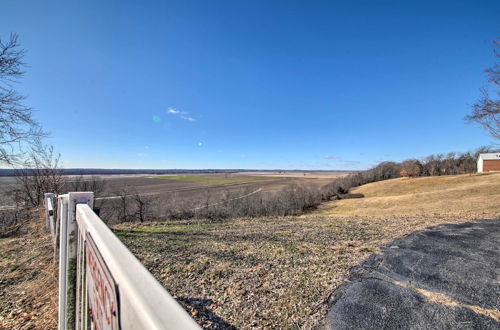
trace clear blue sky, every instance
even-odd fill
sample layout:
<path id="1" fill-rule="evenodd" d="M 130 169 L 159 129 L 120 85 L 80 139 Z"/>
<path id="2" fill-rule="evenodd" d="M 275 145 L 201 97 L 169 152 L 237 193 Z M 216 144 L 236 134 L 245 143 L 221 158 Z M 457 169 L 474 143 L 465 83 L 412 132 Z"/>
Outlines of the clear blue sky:
<path id="1" fill-rule="evenodd" d="M 36 109 L 36 117 L 51 134 L 49 141 L 62 154 L 65 167 L 149 168 L 364 169 L 382 160 L 399 160 L 441 152 L 462 151 L 493 143 L 492 139 L 477 126 L 466 124 L 463 120 L 485 82 L 483 70 L 493 64 L 492 40 L 500 35 L 500 1 L 271 1 L 34 1 L 2 0 L 0 7 L 0 36 L 4 38 L 14 31 L 28 52 L 26 59 L 30 67 L 19 89 L 28 96 L 27 104 Z"/>

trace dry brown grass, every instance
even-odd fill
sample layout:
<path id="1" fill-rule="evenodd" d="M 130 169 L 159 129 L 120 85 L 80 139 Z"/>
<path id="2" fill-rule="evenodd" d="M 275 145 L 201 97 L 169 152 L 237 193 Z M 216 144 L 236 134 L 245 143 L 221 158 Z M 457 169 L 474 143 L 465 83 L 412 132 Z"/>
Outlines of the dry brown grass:
<path id="1" fill-rule="evenodd" d="M 328 298 L 335 288 L 340 285 L 349 273 L 349 269 L 376 251 L 380 245 L 393 239 L 434 224 L 468 221 L 463 218 L 443 219 L 439 217 L 348 217 L 310 216 L 234 220 L 222 222 L 196 222 L 180 221 L 139 225 L 123 224 L 116 227 L 116 232 L 121 239 L 167 289 L 203 327 L 221 329 L 241 328 L 246 329 L 279 329 L 310 328 L 318 325 L 328 308 Z"/>
<path id="2" fill-rule="evenodd" d="M 352 190 L 353 193 L 360 193 L 366 196 L 360 199 L 348 199 L 326 203 L 318 210 L 318 214 L 341 216 L 389 216 L 412 215 L 439 216 L 448 216 L 483 217 L 487 218 L 500 216 L 500 173 L 465 175 L 412 178 L 401 178 L 377 182 L 361 186 Z"/>
<path id="3" fill-rule="evenodd" d="M 411 289 L 419 293 L 423 296 L 430 302 L 451 307 L 466 308 L 473 310 L 474 312 L 491 318 L 500 323 L 500 310 L 494 309 L 490 309 L 475 305 L 472 305 L 461 302 L 449 296 L 442 293 L 436 292 L 413 286 L 411 284 L 397 281 L 391 281 L 396 285 Z"/>
<path id="4" fill-rule="evenodd" d="M 0 329 L 57 329 L 57 266 L 52 263 L 53 257 L 53 251 L 50 236 L 44 232 L 44 222 L 40 220 L 29 224 L 28 223 L 24 234 L 14 237 L 0 239 Z"/>

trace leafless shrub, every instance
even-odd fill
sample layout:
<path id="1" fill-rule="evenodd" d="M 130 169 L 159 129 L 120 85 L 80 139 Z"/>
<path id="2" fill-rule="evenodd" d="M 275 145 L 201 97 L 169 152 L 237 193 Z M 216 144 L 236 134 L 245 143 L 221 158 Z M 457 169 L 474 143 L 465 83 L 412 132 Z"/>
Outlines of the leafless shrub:
<path id="1" fill-rule="evenodd" d="M 157 210 L 156 213 L 155 218 L 170 219 L 190 219 L 194 217 L 196 212 L 196 208 L 199 201 L 192 199 L 184 199 L 180 197 L 177 193 L 172 193 L 163 198 L 157 198 L 154 200 L 152 208 Z"/>
<path id="2" fill-rule="evenodd" d="M 126 222 L 130 221 L 131 217 L 131 213 L 129 209 L 129 202 L 131 194 L 127 186 L 118 191 L 116 192 L 116 196 L 118 196 L 115 210 L 116 210 L 118 218 L 120 222 Z"/>
<path id="3" fill-rule="evenodd" d="M 158 202 L 158 198 L 152 196 L 142 195 L 129 187 L 126 186 L 118 191 L 114 192 L 114 196 L 110 198 L 98 198 L 95 205 L 99 208 L 99 216 L 108 223 L 118 223 L 140 221 L 138 222 L 151 221 L 160 218 L 163 210 Z"/>
<path id="4" fill-rule="evenodd" d="M 70 192 L 86 191 L 90 191 L 94 193 L 94 197 L 99 198 L 105 190 L 106 184 L 105 180 L 98 176 L 94 176 L 86 177 L 82 175 L 77 176 L 65 181 L 65 191 Z"/>
<path id="5" fill-rule="evenodd" d="M 32 212 L 25 208 L 15 208 L 7 210 L 0 210 L 0 237 L 9 237 L 14 235 L 18 233 L 22 229 L 23 225 L 27 223 L 33 216 Z"/>
<path id="6" fill-rule="evenodd" d="M 216 220 L 243 217 L 278 216 L 297 215 L 316 207 L 322 200 L 322 195 L 319 189 L 309 188 L 301 186 L 294 186 L 283 191 L 271 193 L 253 193 L 248 190 L 244 190 L 232 193 L 226 192 L 221 200 L 216 203 L 207 204 L 197 209 L 196 217 Z"/>
<path id="7" fill-rule="evenodd" d="M 135 220 L 139 220 L 137 221 L 143 222 L 147 220 L 150 220 L 151 214 L 151 208 L 150 210 L 151 203 L 151 199 L 146 196 L 142 196 L 138 193 L 136 192 L 131 196 L 132 204 L 133 202 L 135 208 L 135 212 L 133 213 L 134 219 Z"/>

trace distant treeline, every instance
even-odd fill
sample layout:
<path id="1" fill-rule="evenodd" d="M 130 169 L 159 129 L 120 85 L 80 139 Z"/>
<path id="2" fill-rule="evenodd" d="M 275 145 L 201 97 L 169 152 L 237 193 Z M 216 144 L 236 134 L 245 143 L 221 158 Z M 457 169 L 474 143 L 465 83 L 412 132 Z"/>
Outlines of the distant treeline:
<path id="1" fill-rule="evenodd" d="M 497 151 L 487 148 L 481 148 L 474 152 L 441 154 L 433 155 L 419 159 L 411 159 L 400 162 L 383 162 L 368 170 L 350 174 L 344 177 L 333 179 L 331 183 L 321 188 L 294 185 L 273 193 L 253 193 L 249 190 L 233 191 L 214 195 L 208 187 L 204 196 L 198 196 L 198 200 L 193 198 L 187 199 L 178 199 L 174 193 L 167 197 L 142 196 L 132 191 L 121 190 L 118 194 L 119 198 L 100 204 L 102 217 L 109 222 L 150 221 L 160 221 L 176 219 L 184 219 L 202 218 L 216 220 L 245 217 L 286 216 L 303 214 L 318 207 L 323 201 L 348 198 L 364 197 L 362 195 L 350 193 L 350 189 L 367 183 L 402 177 L 430 176 L 475 173 L 479 153 Z"/>
<path id="2" fill-rule="evenodd" d="M 477 160 L 480 153 L 495 152 L 500 152 L 500 149 L 495 149 L 488 147 L 482 147 L 473 152 L 458 153 L 454 152 L 446 154 L 437 154 L 428 156 L 421 159 L 410 159 L 400 162 L 383 162 L 368 170 L 346 176 L 335 180 L 325 187 L 326 193 L 328 195 L 334 196 L 348 193 L 351 188 L 373 182 L 402 177 L 436 176 L 464 174 L 477 172 Z"/>
<path id="3" fill-rule="evenodd" d="M 170 174 L 192 174 L 209 173 L 213 174 L 218 173 L 253 172 L 269 172 L 292 173 L 296 173 L 309 172 L 306 170 L 263 170 L 241 169 L 199 169 L 195 170 L 179 169 L 97 169 L 75 168 L 71 168 L 69 169 L 58 169 L 62 175 L 103 175 L 138 174 L 149 174 L 153 175 Z M 11 176 L 16 176 L 20 169 L 0 169 L 0 177 Z M 352 171 L 334 170 L 335 171 L 328 170 L 314 170 L 314 172 L 350 172 Z"/>

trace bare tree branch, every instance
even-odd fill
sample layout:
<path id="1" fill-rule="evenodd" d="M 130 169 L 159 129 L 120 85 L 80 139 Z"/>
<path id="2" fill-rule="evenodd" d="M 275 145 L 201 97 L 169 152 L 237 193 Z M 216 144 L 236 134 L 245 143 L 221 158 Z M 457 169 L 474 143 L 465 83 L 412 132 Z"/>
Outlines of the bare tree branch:
<path id="1" fill-rule="evenodd" d="M 31 144 L 37 139 L 46 135 L 43 131 L 38 123 L 34 120 L 32 109 L 24 105 L 25 96 L 21 95 L 13 88 L 13 84 L 17 83 L 24 74 L 23 68 L 26 66 L 23 61 L 26 51 L 20 47 L 17 35 L 12 34 L 8 40 L 4 42 L 0 38 L 0 163 L 12 165 L 18 163 L 19 164 L 22 144 Z"/>
<path id="2" fill-rule="evenodd" d="M 500 64 L 496 63 L 493 67 L 489 68 L 485 71 L 487 75 L 490 86 L 494 89 L 496 89 L 496 93 L 497 98 L 490 96 L 489 90 L 485 87 L 480 90 L 482 95 L 480 98 L 472 107 L 472 113 L 465 117 L 468 122 L 475 122 L 479 124 L 491 134 L 495 139 L 500 139 L 500 100 L 498 97 L 500 94 Z M 500 39 L 494 41 L 494 52 L 497 58 L 500 58 Z"/>

